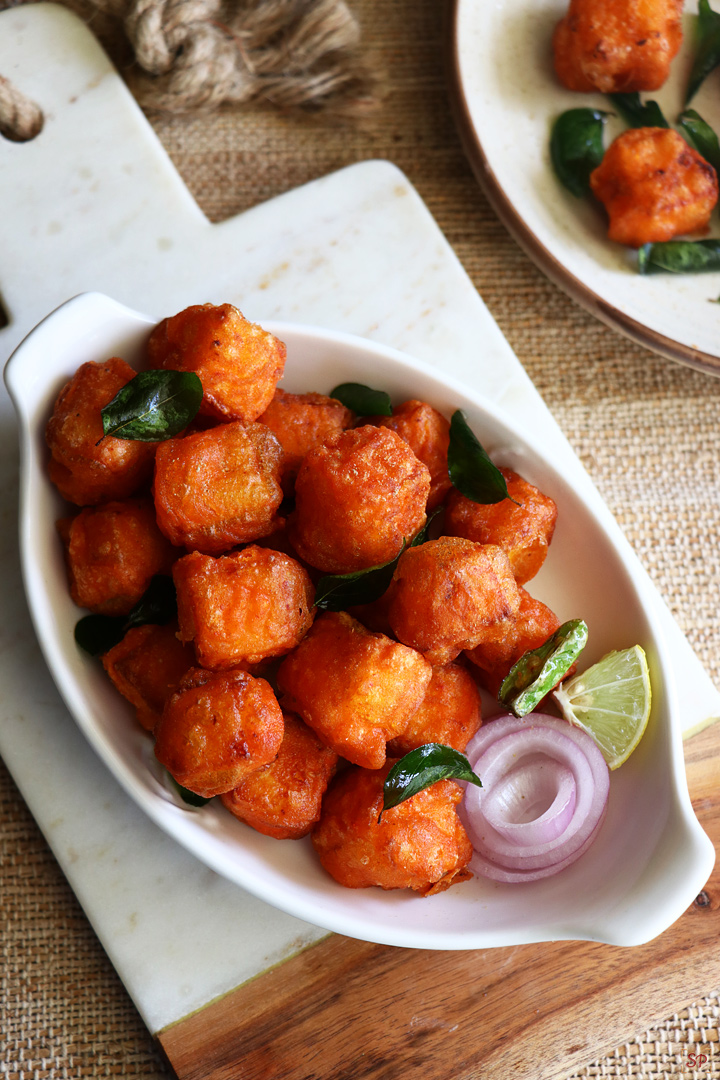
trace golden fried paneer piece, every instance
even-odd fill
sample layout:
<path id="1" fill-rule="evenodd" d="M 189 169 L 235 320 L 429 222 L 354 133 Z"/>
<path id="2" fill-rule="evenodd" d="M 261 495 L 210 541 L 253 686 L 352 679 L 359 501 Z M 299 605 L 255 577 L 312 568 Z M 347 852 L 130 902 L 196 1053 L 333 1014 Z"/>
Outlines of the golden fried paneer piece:
<path id="1" fill-rule="evenodd" d="M 149 367 L 194 372 L 200 378 L 203 388 L 203 399 L 199 412 L 227 421 L 238 420 L 253 422 L 267 408 L 284 369 L 287 349 L 283 343 L 261 327 L 246 320 L 238 309 L 229 304 L 216 305 L 204 304 L 189 307 L 172 317 L 164 319 L 151 334 L 148 344 Z"/>
<path id="2" fill-rule="evenodd" d="M 99 614 L 112 615 L 127 615 L 146 591 L 153 576 L 170 573 L 172 565 L 180 552 L 171 545 L 157 527 L 152 499 L 138 498 L 110 502 L 82 509 L 75 517 L 58 521 L 58 529 L 64 542 L 71 596 L 76 604 Z"/>
<path id="3" fill-rule="evenodd" d="M 394 575 L 389 620 L 395 634 L 401 642 L 420 651 L 434 664 L 444 664 L 454 659 L 462 650 L 472 648 L 482 639 L 489 626 L 517 613 L 520 600 L 518 590 L 507 555 L 497 545 L 483 545 L 461 537 L 441 537 L 407 550 L 401 555 Z"/>
<path id="4" fill-rule="evenodd" d="M 284 713 L 285 731 L 283 740 L 275 760 L 250 774 L 237 787 L 221 796 L 223 803 L 232 814 L 259 832 L 277 839 L 298 839 L 308 834 L 320 818 L 322 799 L 338 763 L 338 755 L 320 741 L 315 733 L 296 716 L 290 713 Z"/>
<path id="5" fill-rule="evenodd" d="M 462 752 L 481 725 L 481 702 L 477 685 L 467 670 L 456 663 L 432 667 L 432 677 L 421 705 L 411 718 L 404 732 L 389 742 L 387 749 L 388 756 L 401 757 L 426 743 L 437 743 L 452 747 Z"/>
<path id="6" fill-rule="evenodd" d="M 164 625 L 147 624 L 129 629 L 119 643 L 102 656 L 103 667 L 118 691 L 135 707 L 138 721 L 147 730 L 152 731 L 159 721 L 166 701 L 186 673 L 195 663 L 193 649 L 178 640 L 176 623 Z"/>
<path id="7" fill-rule="evenodd" d="M 570 0 L 568 13 L 557 26 L 553 38 L 554 66 L 559 79 L 568 89 L 582 92 L 621 93 L 659 89 L 667 79 L 671 62 L 679 50 L 682 39 L 682 0 Z"/>
<path id="8" fill-rule="evenodd" d="M 465 653 L 477 669 L 480 682 L 493 696 L 497 696 L 503 681 L 512 667 L 525 652 L 539 647 L 560 627 L 560 621 L 551 609 L 533 597 L 525 589 L 520 588 L 520 607 L 516 616 L 502 621 L 488 631 L 482 643 Z"/>
<path id="9" fill-rule="evenodd" d="M 300 467 L 296 481 L 296 509 L 289 519 L 290 538 L 300 556 L 309 564 L 327 573 L 341 574 L 364 569 L 390 561 L 401 551 L 404 541 L 412 539 L 426 522 L 425 509 L 430 488 L 430 475 L 427 467 L 420 462 L 407 443 L 391 430 L 370 425 L 365 425 L 333 436 L 307 454 Z"/>
<path id="10" fill-rule="evenodd" d="M 281 664 L 276 677 L 283 707 L 298 714 L 319 736 L 323 742 L 349 761 L 367 768 L 378 768 L 385 762 L 387 741 L 402 732 L 423 699 L 431 677 L 431 666 L 419 653 L 381 634 L 371 633 L 345 612 L 326 612 L 319 616 L 302 642 Z"/>
<path id="11" fill-rule="evenodd" d="M 66 500 L 80 506 L 94 505 L 104 500 L 123 499 L 134 494 L 149 480 L 157 444 L 104 436 L 101 411 L 137 373 L 122 359 L 114 357 L 103 363 L 90 362 L 83 364 L 61 390 L 46 428 L 46 439 L 51 455 L 49 477 Z"/>
<path id="12" fill-rule="evenodd" d="M 181 641 L 194 643 L 198 663 L 203 667 L 215 670 L 256 663 L 265 659 L 286 654 L 297 645 L 311 626 L 315 610 L 313 606 L 314 588 L 306 571 L 297 561 L 280 552 L 250 544 L 244 550 L 215 558 L 195 551 L 180 559 L 172 569 L 176 588 Z"/>
<path id="13" fill-rule="evenodd" d="M 462 789 L 451 780 L 442 780 L 383 813 L 378 823 L 383 803 L 383 784 L 393 761 L 388 761 L 383 769 L 369 770 L 352 767 L 336 776 L 324 797 L 321 818 L 312 835 L 313 846 L 325 870 L 340 884 L 349 888 L 376 886 L 387 889 L 409 888 L 424 896 L 438 893 L 472 876 L 467 866 L 472 854 L 472 845 L 454 809 L 462 797 Z"/>
<path id="14" fill-rule="evenodd" d="M 232 790 L 250 773 L 275 759 L 282 742 L 284 725 L 281 709 L 269 684 L 239 669 L 214 673 L 194 666 L 187 672 L 166 702 L 161 719 L 155 728 L 155 755 L 180 785 L 205 798 L 209 798 Z"/>
<path id="15" fill-rule="evenodd" d="M 282 500 L 280 481 L 282 450 L 274 435 L 263 424 L 234 422 L 180 438 L 170 439 L 158 446 L 153 488 L 158 524 L 161 530 L 175 545 L 211 554 L 223 552 L 240 543 L 252 541 L 272 532 L 277 524 L 276 512 Z"/>
<path id="16" fill-rule="evenodd" d="M 411 399 L 394 408 L 392 416 L 374 418 L 373 422 L 379 425 L 393 430 L 408 443 L 419 460 L 423 462 L 429 470 L 431 478 L 431 486 L 426 510 L 431 511 L 442 503 L 451 486 L 447 460 L 450 425 L 443 415 L 427 403 L 415 399 Z"/>
<path id="17" fill-rule="evenodd" d="M 609 217 L 608 235 L 611 240 L 636 248 L 646 243 L 666 241 L 678 236 L 704 229 L 718 200 L 718 182 L 715 170 L 674 130 L 661 128 L 637 128 L 628 130 L 615 139 L 606 152 L 600 166 L 591 173 L 590 182 L 593 193 L 604 205 Z"/>
<path id="18" fill-rule="evenodd" d="M 258 418 L 258 422 L 266 424 L 275 435 L 282 446 L 285 455 L 283 463 L 282 482 L 284 491 L 289 495 L 294 491 L 295 481 L 300 464 L 309 451 L 329 437 L 351 426 L 355 415 L 338 400 L 316 393 L 292 394 L 278 388 L 265 412 Z"/>
<path id="19" fill-rule="evenodd" d="M 552 499 L 511 470 L 502 467 L 501 472 L 505 479 L 510 497 L 494 504 L 479 504 L 465 497 L 458 490 L 453 490 L 448 497 L 443 528 L 446 534 L 470 539 L 482 544 L 493 544 L 502 548 L 507 555 L 518 584 L 523 584 L 536 575 L 544 562 L 554 531 L 558 509 Z"/>

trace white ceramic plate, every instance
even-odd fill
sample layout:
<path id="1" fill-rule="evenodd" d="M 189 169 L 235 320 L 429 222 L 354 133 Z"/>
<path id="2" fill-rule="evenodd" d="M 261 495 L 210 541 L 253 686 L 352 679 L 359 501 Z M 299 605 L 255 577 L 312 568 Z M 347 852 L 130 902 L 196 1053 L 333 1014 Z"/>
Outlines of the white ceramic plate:
<path id="1" fill-rule="evenodd" d="M 720 376 L 720 304 L 708 302 L 720 298 L 720 274 L 640 276 L 635 269 L 635 255 L 631 250 L 607 240 L 605 211 L 593 199 L 577 200 L 557 182 L 549 159 L 549 137 L 553 120 L 567 109 L 584 106 L 611 109 L 604 95 L 571 93 L 558 82 L 552 67 L 551 37 L 555 26 L 568 9 L 565 0 L 455 0 L 450 35 L 449 79 L 456 120 L 469 160 L 492 205 L 510 232 L 548 277 L 599 318 L 641 344 L 669 358 Z M 671 126 L 680 112 L 688 68 L 692 16 L 697 10 L 696 0 L 687 0 L 684 45 L 661 92 L 640 96 L 658 101 Z M 720 73 L 711 74 L 690 104 L 720 133 Z M 625 125 L 616 119 L 607 123 L 606 142 L 618 135 Z M 713 214 L 711 235 L 720 235 L 717 210 Z"/>
<path id="2" fill-rule="evenodd" d="M 396 403 L 411 396 L 426 399 L 446 414 L 461 406 L 484 445 L 499 463 L 513 466 L 554 497 L 559 507 L 558 525 L 546 564 L 529 590 L 551 605 L 561 619 L 583 616 L 591 631 L 583 663 L 592 663 L 610 649 L 641 643 L 647 651 L 655 693 L 649 730 L 631 760 L 613 775 L 608 813 L 597 841 L 579 861 L 556 877 L 512 887 L 475 879 L 434 897 L 420 898 L 406 891 L 346 890 L 329 878 L 316 861 L 309 841 L 275 841 L 239 823 L 216 800 L 198 811 L 189 810 L 169 793 L 153 756 L 150 737 L 137 726 L 131 707 L 114 691 L 99 664 L 81 653 L 73 641 L 73 626 L 81 614 L 69 598 L 61 546 L 53 523 L 68 510 L 47 481 L 44 428 L 59 388 L 82 362 L 119 355 L 137 364 L 152 322 L 99 294 L 83 294 L 57 309 L 24 340 L 7 364 L 5 376 L 21 425 L 21 543 L 25 586 L 39 641 L 62 696 L 92 745 L 129 794 L 157 824 L 209 866 L 267 902 L 306 921 L 353 937 L 401 946 L 446 949 L 472 949 L 568 938 L 631 945 L 651 939 L 677 919 L 708 879 L 715 850 L 697 822 L 687 794 L 676 696 L 665 646 L 654 624 L 653 596 L 644 580 L 634 576 L 635 559 L 599 496 L 580 497 L 563 478 L 563 461 L 551 461 L 496 408 L 393 349 L 339 333 L 281 324 L 266 324 L 288 344 L 285 390 L 327 392 L 339 382 L 353 379 L 386 389 Z"/>

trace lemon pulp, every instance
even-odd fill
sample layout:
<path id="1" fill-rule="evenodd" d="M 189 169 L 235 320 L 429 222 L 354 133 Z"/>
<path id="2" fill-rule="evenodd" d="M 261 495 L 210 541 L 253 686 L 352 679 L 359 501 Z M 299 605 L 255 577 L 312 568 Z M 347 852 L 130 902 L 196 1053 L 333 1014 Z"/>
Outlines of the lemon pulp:
<path id="1" fill-rule="evenodd" d="M 625 762 L 638 744 L 647 726 L 651 704 L 651 689 L 647 660 L 643 649 L 637 645 L 625 650 L 611 652 L 584 672 L 566 681 L 554 691 L 554 695 L 566 720 L 586 731 L 597 743 L 610 769 L 615 769 Z"/>

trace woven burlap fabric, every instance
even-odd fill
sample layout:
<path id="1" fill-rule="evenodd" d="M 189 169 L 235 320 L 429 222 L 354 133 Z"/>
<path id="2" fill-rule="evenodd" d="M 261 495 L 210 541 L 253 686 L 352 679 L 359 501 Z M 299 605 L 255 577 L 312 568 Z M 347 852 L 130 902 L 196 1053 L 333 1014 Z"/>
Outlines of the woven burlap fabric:
<path id="1" fill-rule="evenodd" d="M 150 116 L 153 126 L 202 209 L 213 220 L 221 220 L 303 183 L 359 160 L 384 157 L 398 164 L 421 194 L 524 366 L 591 475 L 712 678 L 720 686 L 720 480 L 720 381 L 653 356 L 600 324 L 547 281 L 507 235 L 479 189 L 463 155 L 449 110 L 442 52 L 445 13 L 439 0 L 353 0 L 350 5 L 362 24 L 364 44 L 384 73 L 387 94 L 371 123 L 362 130 L 312 124 L 265 110 L 181 118 Z M 0 769 L 0 874 L 3 959 L 0 977 L 0 1075 L 17 1080 L 120 1076 L 158 1078 L 169 1074 L 6 771 Z M 652 1031 L 636 1032 L 630 1015 L 626 1027 L 636 1040 L 577 1073 L 583 1077 L 720 1077 L 720 999 L 715 987 L 706 987 L 707 997 Z M 90 22 L 119 65 L 128 62 L 127 47 L 104 16 Z M 695 1070 L 689 1064 L 691 1053 L 703 1053 L 708 1060 Z"/>

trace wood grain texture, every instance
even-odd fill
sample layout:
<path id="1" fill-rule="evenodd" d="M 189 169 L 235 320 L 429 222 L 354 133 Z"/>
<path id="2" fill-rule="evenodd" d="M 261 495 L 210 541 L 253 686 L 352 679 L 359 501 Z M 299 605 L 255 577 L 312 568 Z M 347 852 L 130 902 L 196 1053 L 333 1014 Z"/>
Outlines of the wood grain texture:
<path id="1" fill-rule="evenodd" d="M 560 942 L 464 953 L 405 950 L 333 936 L 161 1033 L 158 1040 L 180 1080 L 402 1080 L 411 1075 L 433 1080 L 558 1080 L 702 996 L 709 986 L 720 985 L 720 867 L 716 867 L 703 893 L 676 924 L 653 942 L 628 950 L 596 943 Z M 688 781 L 697 815 L 716 846 L 720 843 L 720 723 L 694 736 L 686 745 Z"/>

